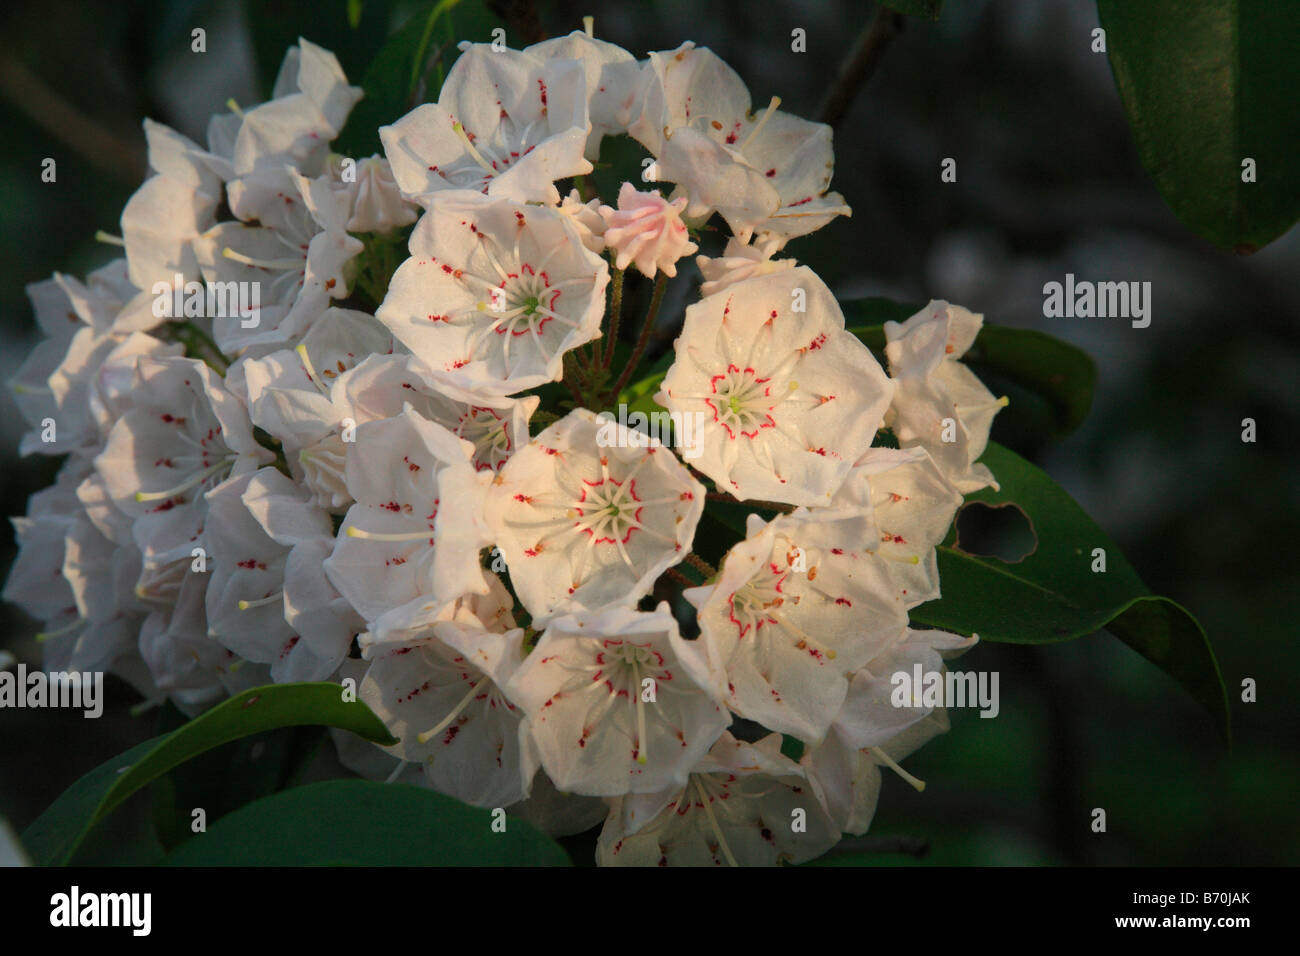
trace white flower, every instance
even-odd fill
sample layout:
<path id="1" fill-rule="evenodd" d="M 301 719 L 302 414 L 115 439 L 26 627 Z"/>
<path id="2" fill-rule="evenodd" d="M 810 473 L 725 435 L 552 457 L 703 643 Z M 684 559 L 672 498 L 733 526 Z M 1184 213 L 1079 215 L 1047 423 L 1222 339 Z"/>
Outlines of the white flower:
<path id="1" fill-rule="evenodd" d="M 655 155 L 657 178 L 680 184 L 690 202 L 684 214 L 691 220 L 702 219 L 717 210 L 742 242 L 756 231 L 783 245 L 787 239 L 814 231 L 838 215 L 850 214 L 840 194 L 828 192 L 833 164 L 830 126 L 804 120 L 778 110 L 778 97 L 760 114 L 752 113 L 749 92 L 734 71 L 709 50 L 687 42 L 674 51 L 651 53 L 642 75 L 642 111 L 628 131 Z"/>
<path id="2" fill-rule="evenodd" d="M 561 791 L 605 796 L 656 791 L 685 784 L 688 774 L 731 722 L 721 702 L 718 676 L 710 673 L 705 658 L 695 644 L 683 640 L 665 602 L 651 614 L 621 608 L 554 618 L 506 688 L 507 692 L 525 711 L 546 772 Z"/>
<path id="3" fill-rule="evenodd" d="M 229 181 L 265 166 L 282 167 L 287 161 L 312 176 L 320 172 L 328 152 L 328 145 L 342 129 L 353 106 L 363 96 L 360 88 L 349 86 L 334 54 L 301 38 L 298 45 L 288 51 L 278 73 L 270 101 L 250 109 L 213 117 L 208 129 L 209 150 L 222 161 L 223 177 Z"/>
<path id="4" fill-rule="evenodd" d="M 560 379 L 564 353 L 599 336 L 609 272 L 605 261 L 585 248 L 568 217 L 552 210 L 505 201 L 443 196 L 417 224 L 410 238 L 411 255 L 394 275 L 377 317 L 418 357 L 432 369 L 450 371 L 455 382 L 470 390 L 508 394 Z"/>
<path id="5" fill-rule="evenodd" d="M 832 502 L 832 508 L 864 507 L 869 509 L 879 541 L 874 550 L 878 560 L 887 562 L 886 573 L 895 583 L 899 596 L 909 609 L 940 596 L 936 549 L 946 536 L 963 498 L 922 447 L 903 449 L 871 448 L 853 468 Z"/>
<path id="6" fill-rule="evenodd" d="M 684 198 L 668 202 L 657 192 L 639 192 L 628 182 L 620 187 L 617 210 L 603 205 L 599 211 L 606 224 L 604 243 L 617 253 L 616 266 L 623 270 L 634 261 L 640 273 L 652 279 L 659 271 L 670 277 L 676 276 L 675 261 L 696 251 L 698 247 L 690 240 L 688 231 L 680 216 L 687 203 Z"/>
<path id="7" fill-rule="evenodd" d="M 446 77 L 438 103 L 422 104 L 392 125 L 379 128 L 379 134 L 398 185 L 408 197 L 428 207 L 433 195 L 443 190 L 464 189 L 523 202 L 559 203 L 555 180 L 591 172 L 594 167 L 582 156 L 591 128 L 588 117 L 585 74 L 581 63 L 565 59 L 543 59 L 525 51 L 493 50 L 490 44 L 462 44 L 463 51 Z"/>
<path id="8" fill-rule="evenodd" d="M 273 459 L 272 453 L 258 445 L 243 407 L 207 366 L 197 360 L 175 357 L 152 358 L 147 356 L 137 359 L 134 383 L 127 408 L 112 428 L 103 451 L 94 460 L 116 507 L 139 519 L 180 509 L 196 509 L 202 514 L 201 493 L 226 477 L 251 471 Z"/>
<path id="9" fill-rule="evenodd" d="M 676 359 L 655 399 L 672 413 L 705 415 L 700 436 L 703 451 L 693 465 L 738 498 L 771 500 L 808 505 L 827 504 L 855 461 L 870 447 L 890 400 L 893 386 L 865 346 L 844 329 L 844 318 L 831 292 L 811 270 L 803 267 L 738 283 L 689 307 L 682 332 L 676 342 Z"/>
<path id="10" fill-rule="evenodd" d="M 436 424 L 429 422 L 409 408 L 394 418 L 360 425 L 346 461 L 346 487 L 356 503 L 348 510 L 332 556 L 324 563 L 330 581 L 372 628 L 383 620 L 401 619 L 435 595 L 440 601 L 487 590 L 477 553 L 489 543 L 482 525 L 483 484 L 470 461 L 470 445 Z"/>
<path id="11" fill-rule="evenodd" d="M 584 69 L 591 127 L 585 148 L 585 157 L 593 162 L 599 158 L 601 141 L 604 136 L 626 132 L 636 100 L 640 75 L 640 65 L 632 54 L 615 44 L 596 39 L 581 31 L 575 31 L 565 36 L 552 38 L 525 48 L 525 52 L 544 59 L 581 61 Z"/>
<path id="12" fill-rule="evenodd" d="M 779 249 L 777 243 L 771 239 L 747 244 L 733 237 L 728 240 L 722 256 L 716 257 L 697 256 L 697 264 L 705 280 L 701 286 L 701 296 L 709 296 L 719 292 L 738 282 L 752 278 L 794 268 L 797 264 L 794 259 L 771 259 L 772 255 Z"/>
<path id="13" fill-rule="evenodd" d="M 601 254 L 605 247 L 604 235 L 606 226 L 605 221 L 600 212 L 602 205 L 598 196 L 584 204 L 576 187 L 561 202 L 558 211 L 568 217 L 581 237 L 585 247 L 594 253 Z"/>
<path id="14" fill-rule="evenodd" d="M 897 389 L 888 421 L 903 447 L 918 445 L 926 449 L 946 475 L 964 495 L 997 483 L 987 467 L 976 462 L 986 448 L 993 417 L 1008 403 L 1006 398 L 995 398 L 972 371 L 957 360 L 971 347 L 982 323 L 982 316 L 936 299 L 903 323 L 885 322 L 886 354 Z"/>
<path id="15" fill-rule="evenodd" d="M 127 202 L 120 219 L 131 283 L 140 290 L 151 290 L 155 282 L 171 283 L 177 273 L 191 280 L 198 277 L 199 265 L 193 250 L 193 241 L 215 224 L 215 210 L 222 197 L 222 180 L 213 167 L 221 167 L 201 147 L 182 135 L 161 124 L 146 119 L 144 126 L 148 146 L 150 167 L 155 171 Z"/>
<path id="16" fill-rule="evenodd" d="M 918 664 L 924 673 L 944 673 L 943 657 L 963 652 L 978 640 L 937 631 L 916 631 L 905 629 L 899 641 L 852 676 L 849 693 L 825 740 L 805 753 L 802 762 L 818 794 L 842 831 L 858 835 L 866 832 L 873 817 L 881 783 L 881 766 L 891 769 L 919 791 L 925 785 L 898 764 L 935 735 L 948 731 L 947 711 L 917 702 L 915 706 L 898 707 L 893 701 L 897 688 L 892 676 L 901 671 L 910 677 Z"/>
<path id="17" fill-rule="evenodd" d="M 713 661 L 727 673 L 729 707 L 771 729 L 813 742 L 823 737 L 849 689 L 846 675 L 870 661 L 906 622 L 906 607 L 883 563 L 873 555 L 869 511 L 820 510 L 781 515 L 766 525 L 756 514 L 748 518 L 746 539 L 730 549 L 715 583 L 682 592 L 696 608 L 701 637 Z"/>
<path id="18" fill-rule="evenodd" d="M 704 506 L 704 489 L 668 449 L 653 443 L 646 447 L 630 438 L 627 428 L 578 408 L 542 432 L 508 461 L 489 491 L 486 513 L 519 598 L 538 624 L 557 612 L 631 603 L 650 591 L 655 580 L 669 567 L 683 560 Z"/>
<path id="19" fill-rule="evenodd" d="M 336 594 L 317 586 L 325 583 L 319 563 L 329 554 L 333 539 L 329 515 L 308 503 L 306 492 L 276 470 L 268 467 L 253 474 L 230 479 L 208 493 L 209 519 L 207 542 L 212 554 L 206 604 L 210 632 L 224 645 L 248 660 L 269 665 L 275 681 L 322 680 L 332 674 L 346 655 L 353 635 L 360 627 Z M 288 613 L 291 595 L 296 597 L 297 618 L 308 616 L 312 628 L 300 632 Z M 317 606 L 307 608 L 300 592 L 305 588 Z M 300 547 L 305 550 L 295 563 L 294 554 Z"/>
<path id="20" fill-rule="evenodd" d="M 334 189 L 329 175 L 310 181 L 289 169 L 264 168 L 230 186 L 231 205 L 237 216 L 260 223 L 224 222 L 212 228 L 195 242 L 195 250 L 208 283 L 241 283 L 243 289 L 257 285 L 260 310 L 252 317 L 235 313 L 213 317 L 214 338 L 223 351 L 233 355 L 253 345 L 275 345 L 298 340 L 327 308 L 330 300 L 348 296 L 350 262 L 365 246 L 345 231 L 350 198 Z"/>
<path id="21" fill-rule="evenodd" d="M 438 621 L 425 632 L 400 645 L 380 644 L 370 650 L 371 663 L 357 695 L 380 717 L 399 743 L 385 750 L 421 766 L 431 787 L 468 803 L 491 808 L 508 806 L 524 798 L 536 762 L 523 748 L 527 738 L 519 732 L 523 714 L 502 690 L 522 658 L 523 630 L 512 626 L 496 631 L 462 614 L 457 620 Z"/>
<path id="22" fill-rule="evenodd" d="M 753 744 L 741 742 L 725 732 L 705 758 L 694 768 L 685 785 L 659 793 L 616 798 L 597 844 L 598 865 L 665 866 L 753 866 L 803 862 L 821 855 L 839 840 L 839 832 L 819 802 L 802 769 L 780 753 L 781 737 L 774 733 Z"/>

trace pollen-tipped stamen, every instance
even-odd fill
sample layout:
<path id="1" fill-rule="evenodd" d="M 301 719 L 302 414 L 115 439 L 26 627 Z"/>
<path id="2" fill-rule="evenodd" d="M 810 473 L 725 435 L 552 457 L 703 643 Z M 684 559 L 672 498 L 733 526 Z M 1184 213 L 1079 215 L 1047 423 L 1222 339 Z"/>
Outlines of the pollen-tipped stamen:
<path id="1" fill-rule="evenodd" d="M 890 768 L 915 789 L 919 792 L 923 792 L 926 786 L 925 782 L 906 771 L 884 751 L 878 746 L 867 748 L 871 754 L 879 761 Z"/>

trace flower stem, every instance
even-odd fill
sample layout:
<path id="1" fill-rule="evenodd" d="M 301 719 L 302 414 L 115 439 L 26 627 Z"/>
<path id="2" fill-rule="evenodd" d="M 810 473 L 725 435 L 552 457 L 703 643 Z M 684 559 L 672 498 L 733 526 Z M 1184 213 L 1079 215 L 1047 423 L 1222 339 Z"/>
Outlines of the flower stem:
<path id="1" fill-rule="evenodd" d="M 713 566 L 693 552 L 687 552 L 683 560 L 690 565 L 706 577 L 706 579 L 716 576 L 719 572 Z"/>
<path id="2" fill-rule="evenodd" d="M 612 397 L 616 397 L 627 384 L 645 352 L 665 292 L 667 277 L 661 271 L 657 276 L 651 301 L 639 336 L 630 359 L 612 390 Z"/>
<path id="3" fill-rule="evenodd" d="M 611 286 L 610 323 L 605 343 L 602 363 L 604 368 L 609 368 L 615 351 L 620 324 L 624 275 L 624 271 L 611 264 L 612 275 Z"/>

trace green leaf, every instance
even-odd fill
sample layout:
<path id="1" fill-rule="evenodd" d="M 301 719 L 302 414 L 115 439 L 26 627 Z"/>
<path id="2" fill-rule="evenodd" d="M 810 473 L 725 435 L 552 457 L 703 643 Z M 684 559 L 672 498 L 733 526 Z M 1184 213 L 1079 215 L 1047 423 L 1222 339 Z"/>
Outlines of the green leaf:
<path id="1" fill-rule="evenodd" d="M 938 20 L 943 0 L 881 0 L 882 5 L 897 12 L 912 16 L 921 17 L 932 20 Z"/>
<path id="2" fill-rule="evenodd" d="M 1300 217 L 1300 169 L 1296 146 L 1300 139 L 1300 111 L 1295 108 L 1296 91 L 1300 89 L 1300 60 L 1294 48 L 1300 32 L 1300 4 L 1269 0 L 1097 0 L 1112 72 L 1130 121 L 1139 156 L 1174 214 L 1190 229 L 1222 248 L 1251 253 L 1286 232 Z M 1256 182 L 1242 182 L 1244 159 L 1254 159 Z"/>
<path id="3" fill-rule="evenodd" d="M 270 796 L 237 810 L 172 852 L 164 862 L 171 865 L 202 866 L 507 866 L 570 866 L 570 859 L 558 844 L 520 819 L 507 818 L 505 833 L 492 830 L 493 812 L 474 808 L 432 790 L 404 784 L 387 784 L 358 780 L 339 780 L 311 784 Z"/>
<path id="4" fill-rule="evenodd" d="M 449 31 L 449 14 L 462 0 L 438 0 L 413 14 L 387 41 L 367 68 L 361 81 L 364 97 L 353 110 L 335 146 L 339 152 L 359 157 L 369 155 L 382 149 L 377 135 L 379 127 L 395 122 L 421 102 L 435 100 L 441 85 L 440 79 L 426 91 L 420 91 L 420 82 L 429 67 L 431 57 L 454 59 L 458 54 Z M 435 29 L 441 22 L 447 29 L 435 39 Z"/>
<path id="5" fill-rule="evenodd" d="M 382 723 L 362 701 L 344 702 L 339 684 L 322 682 L 272 685 L 250 689 L 222 703 L 174 731 L 140 745 L 93 770 L 61 795 L 26 831 L 23 838 L 38 865 L 67 864 L 89 831 L 135 792 L 182 763 L 223 744 L 263 731 L 292 726 L 331 726 L 349 730 L 384 746 L 395 742 Z"/>
<path id="6" fill-rule="evenodd" d="M 1042 399 L 1051 415 L 1050 430 L 1057 437 L 1062 437 L 1079 427 L 1087 417 L 1094 395 L 1097 374 L 1095 364 L 1086 353 L 1074 346 L 1039 331 L 987 324 L 982 326 L 972 347 L 963 361 L 992 388 L 1000 394 L 1004 391 L 1018 389 Z M 849 329 L 883 361 L 885 340 L 883 321 L 904 321 L 919 310 L 913 306 L 875 299 L 843 303 L 845 315 L 857 320 L 868 319 L 880 324 L 854 325 Z"/>
<path id="7" fill-rule="evenodd" d="M 943 597 L 912 610 L 912 621 L 965 634 L 978 633 L 982 640 L 1032 644 L 1065 641 L 1106 629 L 1177 680 L 1211 715 L 1224 741 L 1230 741 L 1230 719 L 1226 690 L 1212 647 L 1195 617 L 1171 599 L 1153 596 L 1117 547 L 1068 494 L 1036 466 L 993 442 L 981 460 L 992 470 L 1002 490 L 985 489 L 966 498 L 993 506 L 1015 506 L 1029 519 L 1037 542 L 1032 552 L 1016 563 L 961 551 L 959 541 L 939 548 L 938 565 Z M 1092 570 L 1096 548 L 1105 550 L 1106 571 L 1096 574 Z"/>

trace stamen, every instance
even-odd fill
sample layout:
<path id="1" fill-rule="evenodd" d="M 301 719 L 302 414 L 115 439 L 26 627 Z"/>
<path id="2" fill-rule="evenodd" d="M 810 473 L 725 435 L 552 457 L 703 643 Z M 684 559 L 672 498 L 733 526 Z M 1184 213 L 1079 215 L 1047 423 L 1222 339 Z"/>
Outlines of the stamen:
<path id="1" fill-rule="evenodd" d="M 905 770 L 877 745 L 867 748 L 872 755 L 895 772 L 919 792 L 923 792 L 926 786 L 925 782 L 917 778 Z"/>
<path id="2" fill-rule="evenodd" d="M 700 796 L 702 805 L 714 833 L 717 839 L 729 866 L 738 868 L 738 864 L 732 854 L 720 827 L 717 822 L 712 810 L 710 797 L 704 791 L 698 780 L 692 777 L 697 792 Z"/>
<path id="3" fill-rule="evenodd" d="M 295 349 L 307 373 L 309 378 L 322 394 L 327 394 L 328 391 L 316 371 L 307 351 L 305 344 L 299 344 Z"/>
<path id="4" fill-rule="evenodd" d="M 283 601 L 283 591 L 278 591 L 273 594 L 263 598 L 250 601 L 241 599 L 238 603 L 239 610 L 243 611 L 271 605 L 275 603 Z"/>
<path id="5" fill-rule="evenodd" d="M 782 102 L 779 97 L 773 96 L 766 110 L 760 120 L 750 132 L 740 147 L 740 151 L 743 152 L 767 122 L 772 114 Z"/>
<path id="6" fill-rule="evenodd" d="M 954 406 L 955 411 L 959 413 L 986 411 L 991 408 L 998 407 L 1005 407 L 1009 405 L 1009 399 L 1006 395 L 992 401 L 968 406 Z"/>
<path id="7" fill-rule="evenodd" d="M 224 468 L 239 456 L 230 455 L 223 458 L 215 464 L 197 473 L 173 488 L 157 492 L 137 492 L 134 497 L 137 502 L 145 502 L 168 499 L 182 493 L 200 484 L 214 473 Z"/>
<path id="8" fill-rule="evenodd" d="M 417 742 L 424 744 L 440 733 L 456 719 L 464 708 L 473 700 L 484 683 L 490 679 L 486 675 L 473 685 L 465 696 L 447 716 L 433 728 L 417 735 Z"/>
<path id="9" fill-rule="evenodd" d="M 305 259 L 299 258 L 269 259 L 256 259 L 237 252 L 229 247 L 225 247 L 222 252 L 222 256 L 252 267 L 270 270 L 295 270 L 302 269 Z"/>
<path id="10" fill-rule="evenodd" d="M 233 97 L 231 97 L 226 102 L 226 106 L 233 113 L 243 119 L 245 115 Z"/>
<path id="11" fill-rule="evenodd" d="M 88 622 L 85 618 L 78 617 L 68 625 L 51 631 L 46 631 L 40 632 L 35 635 L 35 639 L 38 643 L 42 643 L 50 639 L 68 634 L 78 629 Z"/>
<path id="12" fill-rule="evenodd" d="M 488 173 L 492 176 L 495 176 L 497 172 L 490 163 L 485 160 L 470 140 L 462 124 L 458 120 L 453 123 L 453 130 L 459 137 L 472 158 Z"/>
<path id="13" fill-rule="evenodd" d="M 589 15 L 582 17 L 582 21 L 584 30 L 587 36 L 594 38 L 594 17 Z"/>
<path id="14" fill-rule="evenodd" d="M 434 531 L 430 529 L 420 532 L 393 532 L 389 533 L 377 532 L 369 532 L 356 527 L 349 527 L 346 532 L 347 536 L 369 540 L 386 541 L 411 541 L 432 538 Z"/>
<path id="15" fill-rule="evenodd" d="M 125 248 L 125 242 L 123 238 L 112 235 L 102 230 L 98 230 L 93 236 L 96 241 Z"/>

